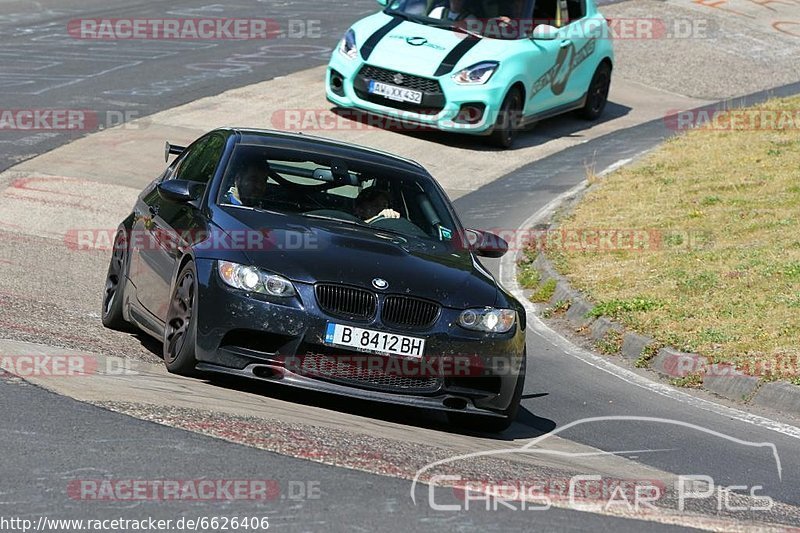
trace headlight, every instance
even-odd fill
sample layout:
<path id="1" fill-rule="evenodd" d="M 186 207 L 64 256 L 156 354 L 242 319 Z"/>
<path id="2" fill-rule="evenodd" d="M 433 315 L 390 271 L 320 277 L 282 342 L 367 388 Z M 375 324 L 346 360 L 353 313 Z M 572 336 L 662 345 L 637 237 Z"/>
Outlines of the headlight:
<path id="1" fill-rule="evenodd" d="M 281 297 L 289 297 L 294 296 L 296 292 L 291 282 L 282 276 L 264 271 L 252 266 L 247 266 L 225 261 L 218 261 L 218 272 L 221 279 L 229 286 L 250 292 L 256 292 Z"/>
<path id="2" fill-rule="evenodd" d="M 453 79 L 456 83 L 461 84 L 468 85 L 472 84 L 476 85 L 485 84 L 492 76 L 499 66 L 499 63 L 494 61 L 488 61 L 479 63 L 464 69 L 453 75 Z"/>
<path id="3" fill-rule="evenodd" d="M 345 56 L 349 59 L 355 59 L 358 53 L 358 49 L 356 43 L 355 32 L 351 29 L 347 31 L 342 40 L 339 47 L 339 52 Z"/>
<path id="4" fill-rule="evenodd" d="M 458 321 L 460 326 L 472 330 L 496 333 L 504 333 L 509 331 L 514 325 L 516 321 L 516 311 L 508 309 L 496 309 L 489 307 L 482 309 L 467 309 L 460 314 Z"/>

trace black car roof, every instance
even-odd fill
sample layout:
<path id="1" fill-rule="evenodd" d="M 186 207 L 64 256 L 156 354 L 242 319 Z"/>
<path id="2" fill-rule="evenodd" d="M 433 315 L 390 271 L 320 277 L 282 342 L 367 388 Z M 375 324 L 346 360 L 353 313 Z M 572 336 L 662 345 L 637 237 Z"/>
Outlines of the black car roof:
<path id="1" fill-rule="evenodd" d="M 346 159 L 356 159 L 380 165 L 387 166 L 419 174 L 428 175 L 427 171 L 417 162 L 378 150 L 358 145 L 300 133 L 295 133 L 264 129 L 230 127 L 232 128 L 219 128 L 218 131 L 227 131 L 241 135 L 241 143 L 257 142 L 266 146 L 283 147 L 290 147 L 294 149 L 307 150 L 311 152 L 324 152 Z"/>

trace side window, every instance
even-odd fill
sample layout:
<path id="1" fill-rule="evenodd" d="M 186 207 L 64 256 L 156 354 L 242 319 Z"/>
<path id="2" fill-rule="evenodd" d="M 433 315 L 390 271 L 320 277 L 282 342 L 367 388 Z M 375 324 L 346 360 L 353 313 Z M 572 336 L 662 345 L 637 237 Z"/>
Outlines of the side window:
<path id="1" fill-rule="evenodd" d="M 178 179 L 206 183 L 210 182 L 214 174 L 225 147 L 225 137 L 219 133 L 214 133 L 196 143 L 189 148 L 189 152 L 184 156 L 175 173 L 172 179 Z"/>
<path id="2" fill-rule="evenodd" d="M 559 0 L 536 0 L 534 6 L 533 17 L 535 26 L 544 24 L 558 27 L 560 26 L 558 14 L 559 10 Z"/>
<path id="3" fill-rule="evenodd" d="M 586 9 L 585 0 L 567 0 L 568 18 L 568 22 L 576 21 L 585 17 L 586 13 Z"/>

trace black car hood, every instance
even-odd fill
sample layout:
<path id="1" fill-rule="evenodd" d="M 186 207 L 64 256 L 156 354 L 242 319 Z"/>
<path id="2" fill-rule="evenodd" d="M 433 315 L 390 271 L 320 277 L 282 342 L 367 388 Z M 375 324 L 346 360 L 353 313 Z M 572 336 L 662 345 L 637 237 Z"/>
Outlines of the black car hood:
<path id="1" fill-rule="evenodd" d="M 225 208 L 224 226 L 228 233 L 259 231 L 267 237 L 264 246 L 248 246 L 245 253 L 254 265 L 282 275 L 293 281 L 307 283 L 326 282 L 343 283 L 389 294 L 407 294 L 434 300 L 448 307 L 460 308 L 496 305 L 498 290 L 494 279 L 474 262 L 472 255 L 467 251 L 423 239 L 408 238 L 389 232 L 382 232 L 341 222 L 298 216 L 267 213 L 248 209 Z M 388 288 L 378 291 L 371 284 L 376 277 L 388 281 Z"/>

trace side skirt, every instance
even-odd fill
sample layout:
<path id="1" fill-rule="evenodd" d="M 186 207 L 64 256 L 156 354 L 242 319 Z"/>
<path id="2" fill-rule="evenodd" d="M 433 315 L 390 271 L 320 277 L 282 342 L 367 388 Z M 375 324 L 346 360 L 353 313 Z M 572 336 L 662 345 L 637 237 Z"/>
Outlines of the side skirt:
<path id="1" fill-rule="evenodd" d="M 589 93 L 584 93 L 584 95 L 575 101 L 565 104 L 527 116 L 523 118 L 523 127 L 528 127 L 540 121 L 584 107 Z"/>
<path id="2" fill-rule="evenodd" d="M 130 281 L 126 279 L 125 302 L 125 308 L 124 315 L 127 320 L 158 341 L 162 341 L 164 337 L 165 324 L 141 306 L 138 302 L 136 295 L 136 288 Z"/>

